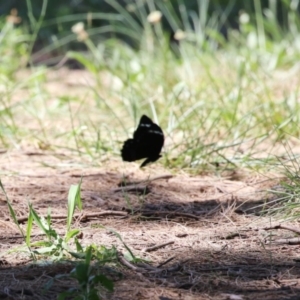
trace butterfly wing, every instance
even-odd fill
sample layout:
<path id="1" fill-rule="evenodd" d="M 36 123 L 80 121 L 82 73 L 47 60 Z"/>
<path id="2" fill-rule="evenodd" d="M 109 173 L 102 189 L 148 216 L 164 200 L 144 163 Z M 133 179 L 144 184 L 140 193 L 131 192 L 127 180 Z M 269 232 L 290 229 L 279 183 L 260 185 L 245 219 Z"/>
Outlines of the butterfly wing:
<path id="1" fill-rule="evenodd" d="M 136 149 L 136 142 L 133 140 L 135 139 L 129 139 L 125 141 L 121 150 L 121 155 L 123 160 L 126 161 L 131 162 L 137 160 Z"/>
<path id="2" fill-rule="evenodd" d="M 144 158 L 148 159 L 142 163 L 141 167 L 145 166 L 147 163 L 155 161 L 160 157 L 160 153 L 164 143 L 164 137 L 163 133 L 161 129 L 157 124 L 153 123 L 151 119 L 144 115 L 143 115 L 140 120 L 139 126 L 134 133 L 133 139 L 129 139 L 125 142 L 121 151 L 122 157 L 124 161 L 133 161 L 138 160 Z"/>
<path id="3" fill-rule="evenodd" d="M 149 162 L 157 160 L 160 156 L 160 153 L 164 143 L 164 137 L 162 129 L 156 124 L 147 116 L 143 115 L 140 120 L 139 125 L 137 129 L 134 133 L 134 140 L 136 141 L 136 145 L 137 155 L 141 158 L 148 158 Z M 147 162 L 145 161 L 142 165 Z"/>

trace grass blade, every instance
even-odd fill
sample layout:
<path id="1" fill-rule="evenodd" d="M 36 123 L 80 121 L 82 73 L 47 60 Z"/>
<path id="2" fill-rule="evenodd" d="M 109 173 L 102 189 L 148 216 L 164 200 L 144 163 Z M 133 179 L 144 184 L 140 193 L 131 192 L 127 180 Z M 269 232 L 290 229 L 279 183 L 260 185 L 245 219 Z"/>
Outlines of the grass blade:
<path id="1" fill-rule="evenodd" d="M 81 193 L 80 193 L 82 181 L 82 177 L 78 185 L 71 185 L 68 196 L 68 208 L 67 227 L 67 231 L 69 231 L 72 221 L 74 213 L 76 206 L 81 210 L 82 208 Z"/>

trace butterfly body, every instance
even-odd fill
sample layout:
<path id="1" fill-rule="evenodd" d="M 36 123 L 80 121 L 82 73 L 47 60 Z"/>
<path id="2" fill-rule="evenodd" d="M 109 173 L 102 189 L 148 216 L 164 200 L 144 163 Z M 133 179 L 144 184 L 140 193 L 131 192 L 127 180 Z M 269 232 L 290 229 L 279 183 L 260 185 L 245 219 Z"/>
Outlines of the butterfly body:
<path id="1" fill-rule="evenodd" d="M 144 158 L 147 159 L 142 163 L 141 167 L 143 167 L 150 162 L 154 162 L 161 157 L 160 153 L 164 143 L 164 135 L 162 129 L 149 118 L 145 115 L 143 115 L 140 120 L 138 127 L 135 131 L 132 139 L 126 140 L 121 151 L 122 159 L 126 161 L 130 162 Z"/>

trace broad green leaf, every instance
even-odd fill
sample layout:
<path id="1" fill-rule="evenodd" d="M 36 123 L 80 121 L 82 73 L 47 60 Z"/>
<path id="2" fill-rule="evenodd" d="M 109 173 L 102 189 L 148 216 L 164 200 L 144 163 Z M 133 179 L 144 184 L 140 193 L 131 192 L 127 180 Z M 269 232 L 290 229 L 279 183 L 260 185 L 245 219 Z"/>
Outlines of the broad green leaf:
<path id="1" fill-rule="evenodd" d="M 79 185 L 71 185 L 68 196 L 68 208 L 67 227 L 67 231 L 69 231 L 76 206 L 81 210 L 82 208 L 82 204 L 81 199 L 80 192 L 82 180 L 81 178 Z"/>
<path id="2" fill-rule="evenodd" d="M 30 246 L 27 242 L 27 237 L 25 237 L 24 233 L 19 223 L 13 208 L 9 199 L 7 195 L 1 180 L 0 178 L 0 187 L 2 190 L 5 196 L 9 210 L 10 214 L 18 228 L 26 244 L 31 255 L 34 261 L 36 258 L 33 252 L 30 247 Z"/>
<path id="3" fill-rule="evenodd" d="M 21 233 L 23 234 L 23 231 L 20 226 L 17 218 L 13 208 L 7 195 L 1 180 L 0 181 L 0 186 L 6 198 L 7 204 L 9 208 L 10 214 L 12 217 L 15 223 L 18 227 Z"/>
<path id="4" fill-rule="evenodd" d="M 33 210 L 32 204 L 29 203 L 29 209 L 30 213 L 32 216 L 34 220 L 40 229 L 48 236 L 48 230 L 44 225 L 41 219 L 34 209 Z"/>
<path id="5" fill-rule="evenodd" d="M 101 285 L 107 289 L 107 290 L 112 291 L 113 291 L 114 287 L 113 281 L 107 278 L 105 275 L 101 274 L 95 277 L 95 281 L 101 283 Z"/>
<path id="6" fill-rule="evenodd" d="M 51 226 L 51 209 L 52 208 L 48 207 L 47 215 L 47 219 L 46 219 L 49 229 Z"/>
<path id="7" fill-rule="evenodd" d="M 90 265 L 91 260 L 92 256 L 92 248 L 93 247 L 89 246 L 86 251 L 86 256 L 85 263 L 88 265 Z"/>
<path id="8" fill-rule="evenodd" d="M 88 298 L 86 299 L 91 300 L 101 300 L 101 299 L 98 295 L 98 293 L 96 289 L 93 289 L 89 291 Z"/>
<path id="9" fill-rule="evenodd" d="M 69 252 L 71 251 L 67 252 L 75 258 L 80 259 L 85 259 L 86 257 L 86 253 L 84 252 L 78 252 L 80 253 L 76 252 Z"/>
<path id="10" fill-rule="evenodd" d="M 49 253 L 53 252 L 56 248 L 55 245 L 51 245 L 53 246 L 42 248 L 41 248 L 34 250 L 35 253 L 42 254 Z"/>
<path id="11" fill-rule="evenodd" d="M 89 270 L 90 266 L 84 263 L 80 263 L 82 264 L 78 264 L 75 269 L 75 272 L 73 272 L 73 277 L 77 279 L 79 283 L 88 283 L 88 278 Z"/>
<path id="12" fill-rule="evenodd" d="M 33 219 L 31 212 L 29 212 L 28 220 L 27 223 L 26 238 L 26 243 L 29 247 L 30 244 L 31 234 L 32 229 Z"/>
<path id="13" fill-rule="evenodd" d="M 74 229 L 69 231 L 68 231 L 65 237 L 65 242 L 68 242 L 69 240 L 77 235 L 79 235 L 77 234 L 81 231 L 78 229 Z"/>
<path id="14" fill-rule="evenodd" d="M 84 251 L 83 248 L 77 238 L 75 236 L 75 240 L 74 238 L 77 252 L 83 252 Z"/>

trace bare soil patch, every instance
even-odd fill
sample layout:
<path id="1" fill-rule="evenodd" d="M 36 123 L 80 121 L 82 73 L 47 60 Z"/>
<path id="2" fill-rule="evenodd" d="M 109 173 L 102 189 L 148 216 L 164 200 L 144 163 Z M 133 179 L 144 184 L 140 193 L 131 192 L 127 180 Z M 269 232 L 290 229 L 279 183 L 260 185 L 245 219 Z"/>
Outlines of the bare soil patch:
<path id="1" fill-rule="evenodd" d="M 110 247 L 114 244 L 122 254 L 126 251 L 118 238 L 110 232 L 110 228 L 118 232 L 135 255 L 149 260 L 149 264 L 134 266 L 119 265 L 114 267 L 122 276 L 109 274 L 109 268 L 102 271 L 112 277 L 115 283 L 115 290 L 113 294 L 105 296 L 109 299 L 215 299 L 299 299 L 300 291 L 300 281 L 299 246 L 295 245 L 270 243 L 271 237 L 293 239 L 296 233 L 282 229 L 270 231 L 263 228 L 276 224 L 270 217 L 261 215 L 263 208 L 268 206 L 271 196 L 265 191 L 278 183 L 280 179 L 275 176 L 266 177 L 249 175 L 240 177 L 191 176 L 182 172 L 175 175 L 155 164 L 141 171 L 136 164 L 111 163 L 95 168 L 77 158 L 56 153 L 36 153 L 23 151 L 2 153 L 0 159 L 2 170 L 1 179 L 9 197 L 20 219 L 27 217 L 28 211 L 27 204 L 29 200 L 40 215 L 46 215 L 49 206 L 53 216 L 66 216 L 68 190 L 71 184 L 77 184 L 83 175 L 82 194 L 85 211 L 74 220 L 74 228 L 80 228 L 82 234 L 81 243 L 87 245 L 93 243 Z M 56 275 L 70 272 L 72 265 L 67 263 L 48 264 L 43 262 L 34 265 L 27 253 L 18 251 L 8 252 L 24 243 L 9 215 L 4 195 L 0 194 L 1 261 L 0 270 L 0 299 L 56 299 L 58 294 L 76 283 L 72 281 L 56 281 L 47 293 L 43 289 L 46 283 Z M 141 181 L 158 176 L 171 175 L 173 177 L 140 183 L 148 188 L 147 193 L 119 190 L 118 185 L 125 174 L 128 181 Z M 61 218 L 53 218 L 53 227 L 63 234 L 66 221 Z M 37 240 L 43 238 L 36 227 L 33 238 Z M 297 222 L 291 225 L 297 227 Z"/>

